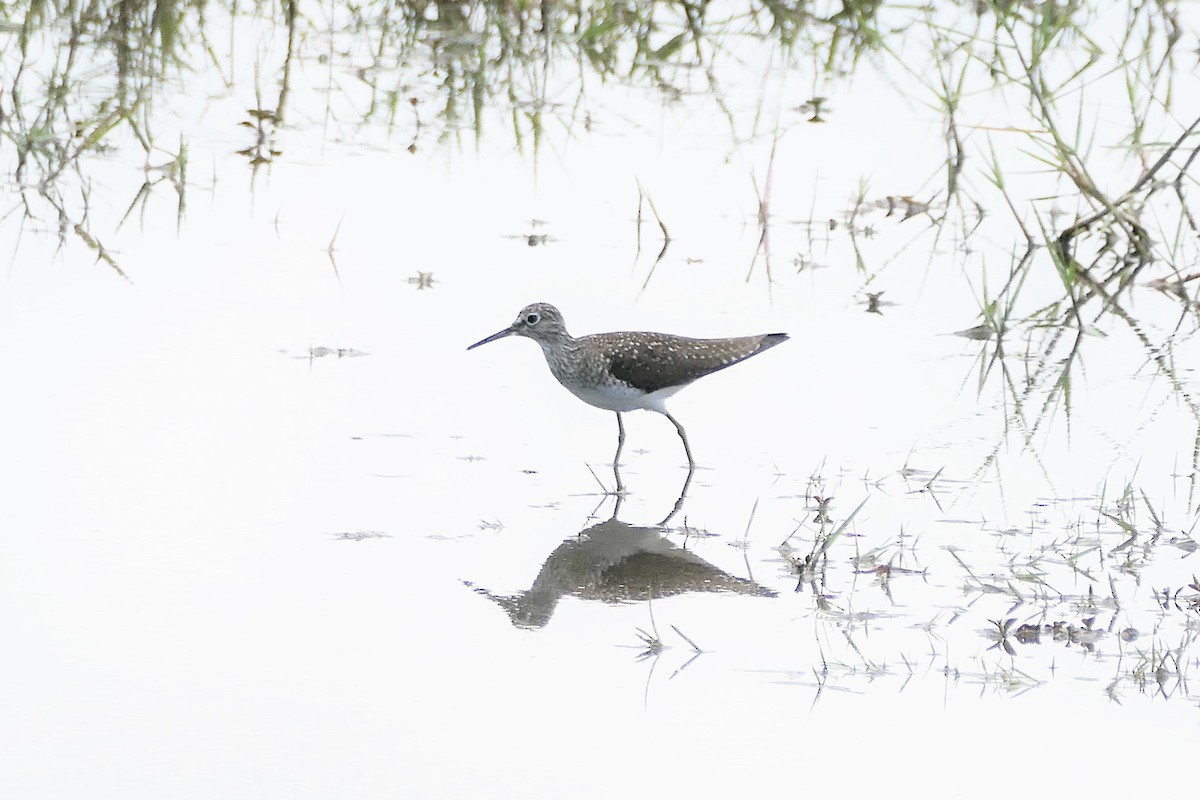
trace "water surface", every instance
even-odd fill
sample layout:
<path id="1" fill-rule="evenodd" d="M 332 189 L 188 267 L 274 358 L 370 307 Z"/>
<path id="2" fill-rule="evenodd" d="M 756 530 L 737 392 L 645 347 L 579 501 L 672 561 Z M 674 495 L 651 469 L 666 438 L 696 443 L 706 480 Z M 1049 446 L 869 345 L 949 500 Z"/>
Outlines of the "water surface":
<path id="1" fill-rule="evenodd" d="M 7 797 L 588 796 L 745 790 L 867 795 L 919 783 L 930 796 L 1008 797 L 1012 782 L 1107 798 L 1183 788 L 1198 702 L 1190 683 L 1200 590 L 1194 579 L 1197 436 L 1192 119 L 1194 16 L 1189 9 L 1034 8 L 829 10 L 808 16 L 753 6 L 553 6 L 544 21 L 536 9 L 415 5 L 142 11 L 120 24 L 71 9 L 13 13 L 3 31 L 6 278 L 0 291 L 2 486 L 3 707 Z M 700 462 L 686 499 L 668 523 L 687 473 L 676 431 L 657 414 L 627 414 L 623 500 L 611 496 L 615 420 L 560 389 L 533 343 L 512 339 L 465 352 L 537 299 L 556 304 L 573 334 L 642 328 L 705 337 L 787 330 L 793 341 L 698 383 L 670 401 Z M 1099 754 L 1116 743 L 1122 767 Z"/>

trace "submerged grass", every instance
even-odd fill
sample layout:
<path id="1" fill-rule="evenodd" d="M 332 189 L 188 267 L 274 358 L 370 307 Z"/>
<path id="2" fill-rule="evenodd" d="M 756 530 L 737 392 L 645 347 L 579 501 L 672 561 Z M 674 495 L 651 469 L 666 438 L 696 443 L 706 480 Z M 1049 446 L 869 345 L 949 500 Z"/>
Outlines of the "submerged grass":
<path id="1" fill-rule="evenodd" d="M 163 151 L 156 143 L 151 122 L 158 81 L 165 72 L 180 65 L 177 55 L 184 18 L 193 12 L 187 6 L 175 3 L 59 4 L 44 2 L 9 5 L 9 18 L 23 20 L 15 35 L 1 40 L 0 63 L 0 137 L 12 147 L 3 164 L 16 187 L 15 204 L 27 222 L 56 227 L 61 245 L 73 236 L 95 252 L 98 258 L 124 277 L 124 273 L 89 219 L 91 184 L 85 169 L 88 161 L 132 140 L 144 150 L 147 161 L 157 153 L 169 152 L 168 163 L 145 169 L 145 180 L 125 217 L 159 180 L 170 180 L 178 193 L 181 218 L 186 180 L 186 144 L 182 139 L 176 151 Z"/>
<path id="2" fill-rule="evenodd" d="M 226 82 L 235 81 L 234 52 L 222 53 L 206 31 L 210 20 L 220 13 L 229 16 L 222 29 L 244 18 L 281 27 L 287 35 L 284 51 L 262 71 L 279 84 L 275 96 L 259 100 L 247 123 L 253 139 L 242 152 L 253 172 L 283 155 L 275 140 L 288 112 L 294 64 L 301 59 L 321 63 L 331 76 L 328 120 L 345 116 L 331 109 L 347 91 L 335 79 L 335 69 L 352 70 L 367 89 L 366 105 L 350 104 L 361 123 L 385 125 L 407 139 L 409 152 L 417 152 L 423 131 L 435 131 L 439 144 L 457 143 L 465 130 L 479 140 L 496 108 L 506 115 L 517 147 L 537 154 L 551 124 L 569 134 L 592 127 L 587 88 L 596 80 L 626 82 L 656 90 L 670 103 L 693 91 L 691 76 L 698 69 L 717 104 L 724 105 L 717 76 L 724 39 L 751 34 L 787 51 L 800 47 L 820 50 L 829 67 L 852 65 L 876 40 L 877 3 L 847 3 L 834 13 L 770 3 L 718 7 L 688 2 L 496 3 L 374 2 L 326 5 L 290 0 L 281 3 L 223 4 L 177 0 L 104 0 L 82 5 L 61 0 L 19 0 L 4 7 L 5 26 L 0 29 L 0 136 L 14 148 L 0 165 L 19 188 L 19 209 L 28 227 L 55 226 L 63 243 L 74 234 L 116 269 L 116 264 L 89 218 L 88 165 L 94 158 L 135 141 L 149 160 L 168 162 L 138 188 L 128 208 L 144 204 L 155 183 L 168 178 L 179 196 L 178 217 L 184 216 L 186 146 L 161 148 L 154 135 L 157 106 L 175 77 L 213 64 Z M 432 108 L 436 123 L 421 112 Z"/>
<path id="3" fill-rule="evenodd" d="M 961 240 L 969 239 L 990 203 L 964 179 L 973 158 L 972 129 L 964 120 L 979 99 L 1016 101 L 1028 108 L 1029 157 L 1049 173 L 1067 180 L 1090 210 L 1065 227 L 1045 226 L 1041 245 L 1055 245 L 1052 263 L 1061 271 L 1075 317 L 1086 302 L 1126 288 L 1153 256 L 1153 237 L 1140 219 L 1147 199 L 1171 186 L 1184 214 L 1168 252 L 1181 266 L 1189 255 L 1185 232 L 1197 229 L 1184 192 L 1190 160 L 1168 181 L 1154 175 L 1184 150 L 1186 133 L 1134 187 L 1116 196 L 1107 195 L 1088 160 L 1089 135 L 1080 112 L 1072 132 L 1060 128 L 1060 106 L 1101 80 L 1119 81 L 1129 101 L 1131 124 L 1123 142 L 1130 153 L 1146 157 L 1156 149 L 1153 136 L 1173 98 L 1177 46 L 1184 34 L 1176 10 L 1161 4 L 1131 5 L 1123 40 L 1108 53 L 1090 31 L 1102 15 L 1099 6 L 982 2 L 967 10 L 930 7 L 895 8 L 869 1 L 822 4 L 649 2 L 432 4 L 427 2 L 377 2 L 324 8 L 289 0 L 280 5 L 224 6 L 222 13 L 272 20 L 285 29 L 288 38 L 279 62 L 266 68 L 279 84 L 278 95 L 259 102 L 249 126 L 255 139 L 243 152 L 254 170 L 282 156 L 274 137 L 287 112 L 293 65 L 297 59 L 323 60 L 335 95 L 334 64 L 354 72 L 367 90 L 366 104 L 352 107 L 363 123 L 384 123 L 417 150 L 424 130 L 434 130 L 440 143 L 458 142 L 464 131 L 481 138 L 494 109 L 507 116 L 516 146 L 537 153 L 551 125 L 569 136 L 592 128 L 589 85 L 617 81 L 656 90 L 669 105 L 700 89 L 724 110 L 735 143 L 757 136 L 761 121 L 776 144 L 781 134 L 776 110 L 764 93 L 746 131 L 726 104 L 719 77 L 731 39 L 756 37 L 789 67 L 810 62 L 834 78 L 868 65 L 907 70 L 929 93 L 912 98 L 944 113 L 947 154 L 944 189 L 920 205 L 941 210 L 933 220 L 938 231 L 958 217 Z M 10 17 L 23 20 L 14 44 L 4 48 L 6 96 L 0 100 L 1 133 L 18 145 L 16 180 L 38 188 L 58 216 L 71 215 L 53 185 L 73 166 L 132 135 L 149 154 L 156 149 L 152 120 L 160 86 L 175 71 L 197 68 L 207 58 L 226 71 L 204 28 L 215 9 L 199 2 L 137 2 L 76 4 L 31 0 L 11 6 Z M 988 172 L 1032 247 L 1026 220 L 1037 209 L 1002 188 L 1007 172 L 1025 167 L 1003 162 L 991 151 Z M 759 197 L 760 257 L 770 265 L 768 229 L 772 156 Z M 1136 263 L 1099 275 L 1079 267 L 1111 251 Z M 925 36 L 933 70 L 910 59 L 913 42 Z M 1020 279 L 1003 301 L 1006 313 L 1015 313 Z M 183 147 L 168 157 L 185 161 Z"/>
<path id="4" fill-rule="evenodd" d="M 1200 150 L 1200 120 L 1177 99 L 1177 82 L 1185 71 L 1182 43 L 1197 36 L 1171 4 L 1137 4 L 1124 8 L 1088 3 L 1066 5 L 987 2 L 975 5 L 974 16 L 927 8 L 923 34 L 934 68 L 903 58 L 910 51 L 885 45 L 886 61 L 924 85 L 930 102 L 945 119 L 944 189 L 928 203 L 941 214 L 931 219 L 934 246 L 951 228 L 967 265 L 963 274 L 977 298 L 978 355 L 976 385 L 979 394 L 999 386 L 1005 401 L 1004 430 L 981 468 L 991 470 L 1014 435 L 1034 457 L 1037 434 L 1061 411 L 1069 436 L 1076 388 L 1090 343 L 1118 335 L 1130 336 L 1191 422 L 1190 502 L 1195 504 L 1200 473 L 1200 412 L 1174 354 L 1176 343 L 1193 335 L 1200 321 L 1195 265 L 1200 258 L 1200 231 L 1189 190 L 1196 184 L 1195 163 Z M 1147 288 L 1178 306 L 1174 329 L 1156 327 L 1133 309 Z M 984 254 L 1007 234 L 1014 254 L 1002 271 L 973 255 L 969 242 L 986 235 Z M 1125 123 L 1101 116 L 1114 96 L 1125 99 Z M 1007 208 L 1008 220 L 984 220 L 978 209 Z M 1057 276 L 1057 291 L 1049 291 L 1045 275 Z M 1189 116 L 1180 122 L 1176 107 Z M 997 120 L 997 105 L 1007 112 Z"/>

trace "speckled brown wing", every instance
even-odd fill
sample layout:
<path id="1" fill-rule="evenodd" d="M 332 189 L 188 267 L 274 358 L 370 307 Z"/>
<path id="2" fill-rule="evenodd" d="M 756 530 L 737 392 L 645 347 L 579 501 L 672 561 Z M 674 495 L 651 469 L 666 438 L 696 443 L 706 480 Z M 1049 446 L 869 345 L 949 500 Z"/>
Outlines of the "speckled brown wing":
<path id="1" fill-rule="evenodd" d="M 780 333 L 722 339 L 695 339 L 665 334 L 640 332 L 601 334 L 583 338 L 595 340 L 607 357 L 609 371 L 614 378 L 647 393 L 675 386 L 683 386 L 704 376 L 733 365 L 786 340 L 788 335 Z"/>

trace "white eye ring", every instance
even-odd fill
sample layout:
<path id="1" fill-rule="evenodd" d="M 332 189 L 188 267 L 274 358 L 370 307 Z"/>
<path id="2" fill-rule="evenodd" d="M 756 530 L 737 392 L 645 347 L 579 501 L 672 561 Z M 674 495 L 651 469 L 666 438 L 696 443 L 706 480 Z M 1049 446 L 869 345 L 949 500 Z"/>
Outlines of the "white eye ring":
<path id="1" fill-rule="evenodd" d="M 540 316 L 536 313 L 532 313 L 527 315 L 525 319 L 525 323 L 530 326 L 536 325 L 540 320 Z"/>

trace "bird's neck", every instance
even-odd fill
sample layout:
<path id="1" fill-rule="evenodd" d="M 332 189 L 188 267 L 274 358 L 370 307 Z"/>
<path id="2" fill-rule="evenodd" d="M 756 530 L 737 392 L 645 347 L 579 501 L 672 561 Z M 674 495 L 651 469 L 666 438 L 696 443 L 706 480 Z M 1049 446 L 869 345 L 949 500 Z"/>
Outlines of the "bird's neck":
<path id="1" fill-rule="evenodd" d="M 570 365 L 577 361 L 579 352 L 582 346 L 580 340 L 574 338 L 565 333 L 549 339 L 539 339 L 538 343 L 541 347 L 549 367 L 553 374 L 561 380 L 564 373 L 570 371 Z"/>

